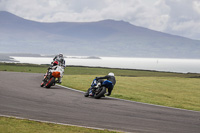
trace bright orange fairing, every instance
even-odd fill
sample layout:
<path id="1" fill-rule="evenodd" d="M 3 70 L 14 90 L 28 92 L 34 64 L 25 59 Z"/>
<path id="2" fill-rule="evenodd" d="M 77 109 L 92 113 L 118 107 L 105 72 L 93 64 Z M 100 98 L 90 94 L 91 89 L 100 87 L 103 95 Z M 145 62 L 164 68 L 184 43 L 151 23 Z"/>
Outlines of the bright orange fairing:
<path id="1" fill-rule="evenodd" d="M 56 71 L 57 72 L 53 72 L 52 75 L 53 77 L 58 78 L 60 77 L 60 72 Z"/>

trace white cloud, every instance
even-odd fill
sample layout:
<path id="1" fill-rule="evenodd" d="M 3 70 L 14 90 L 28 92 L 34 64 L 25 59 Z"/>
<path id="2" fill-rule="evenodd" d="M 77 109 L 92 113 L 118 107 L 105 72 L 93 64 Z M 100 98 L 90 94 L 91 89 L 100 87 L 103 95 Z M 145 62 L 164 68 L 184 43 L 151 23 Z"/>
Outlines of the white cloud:
<path id="1" fill-rule="evenodd" d="M 194 10 L 198 12 L 200 15 L 200 1 L 193 1 L 193 6 Z"/>
<path id="2" fill-rule="evenodd" d="M 161 0 L 166 6 L 167 7 L 161 6 L 163 7 L 158 9 L 161 11 L 163 9 L 167 9 L 168 11 L 167 13 L 169 17 L 166 26 L 166 28 L 161 31 L 167 32 L 173 34 L 179 35 L 195 39 L 199 39 L 198 36 L 200 36 L 200 19 L 198 9 L 199 4 L 198 0 Z"/>
<path id="3" fill-rule="evenodd" d="M 200 0 L 125 0 L 127 1 L 121 0 L 29 0 L 0 0 L 0 10 L 5 10 L 25 18 L 38 21 L 47 22 L 65 21 L 76 22 L 97 21 L 105 19 L 109 19 L 122 20 L 127 21 L 135 25 L 146 27 L 151 29 L 165 32 L 192 38 L 199 39 L 200 33 Z"/>

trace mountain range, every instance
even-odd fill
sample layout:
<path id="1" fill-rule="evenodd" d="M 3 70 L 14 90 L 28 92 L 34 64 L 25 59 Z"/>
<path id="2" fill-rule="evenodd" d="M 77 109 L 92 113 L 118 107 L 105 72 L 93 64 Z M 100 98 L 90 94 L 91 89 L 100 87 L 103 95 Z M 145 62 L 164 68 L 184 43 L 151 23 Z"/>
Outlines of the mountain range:
<path id="1" fill-rule="evenodd" d="M 105 20 L 94 22 L 38 22 L 25 19 L 8 12 L 4 11 L 0 11 L 0 53 L 20 53 L 43 54 L 53 54 L 62 53 L 66 55 L 83 56 L 106 56 L 129 57 L 145 57 L 168 58 L 200 58 L 200 40 L 194 40 L 187 38 L 156 31 L 152 30 L 142 27 L 136 26 L 124 21 L 109 20 Z"/>

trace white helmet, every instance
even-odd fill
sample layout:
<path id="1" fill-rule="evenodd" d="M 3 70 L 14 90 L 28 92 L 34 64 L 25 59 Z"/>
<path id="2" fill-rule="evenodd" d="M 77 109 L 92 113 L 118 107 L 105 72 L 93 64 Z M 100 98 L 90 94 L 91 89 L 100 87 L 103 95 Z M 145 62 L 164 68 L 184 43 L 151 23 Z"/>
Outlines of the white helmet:
<path id="1" fill-rule="evenodd" d="M 61 52 L 59 55 L 60 58 L 63 58 L 63 54 Z"/>
<path id="2" fill-rule="evenodd" d="M 114 76 L 114 73 L 111 72 L 107 75 L 111 76 Z"/>

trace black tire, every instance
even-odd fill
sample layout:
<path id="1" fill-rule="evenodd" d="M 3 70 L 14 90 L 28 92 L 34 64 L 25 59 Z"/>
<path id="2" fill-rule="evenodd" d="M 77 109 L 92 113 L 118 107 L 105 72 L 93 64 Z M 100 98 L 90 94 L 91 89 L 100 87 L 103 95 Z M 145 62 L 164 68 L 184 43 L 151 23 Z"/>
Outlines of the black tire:
<path id="1" fill-rule="evenodd" d="M 84 96 L 87 97 L 89 96 L 89 92 L 90 88 L 86 91 L 88 92 L 85 92 Z"/>
<path id="2" fill-rule="evenodd" d="M 98 99 L 102 97 L 102 95 L 103 97 L 106 92 L 106 86 L 105 88 L 104 86 L 100 88 L 99 92 L 95 92 L 94 97 L 96 99 Z"/>
<path id="3" fill-rule="evenodd" d="M 50 88 L 53 84 L 54 82 L 55 84 L 55 77 L 52 77 L 46 84 L 46 88 Z"/>

